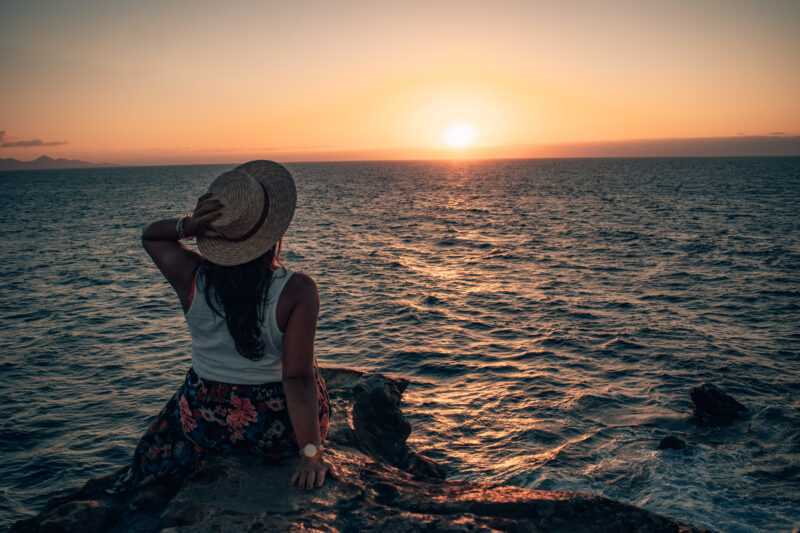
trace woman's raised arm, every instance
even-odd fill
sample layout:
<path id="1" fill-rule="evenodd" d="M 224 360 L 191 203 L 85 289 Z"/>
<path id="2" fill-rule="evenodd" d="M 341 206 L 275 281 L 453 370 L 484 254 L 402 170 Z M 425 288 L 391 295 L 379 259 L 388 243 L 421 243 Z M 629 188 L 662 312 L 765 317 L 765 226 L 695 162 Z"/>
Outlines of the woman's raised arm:
<path id="1" fill-rule="evenodd" d="M 193 270 L 202 259 L 200 255 L 187 248 L 179 242 L 179 237 L 191 237 L 208 234 L 211 222 L 220 216 L 222 204 L 209 193 L 200 197 L 192 215 L 184 218 L 183 223 L 183 235 L 179 236 L 177 226 L 180 219 L 167 219 L 154 222 L 145 227 L 141 237 L 143 246 L 155 264 L 176 292 L 181 302 L 184 311 L 188 309 L 188 299 L 191 287 Z"/>

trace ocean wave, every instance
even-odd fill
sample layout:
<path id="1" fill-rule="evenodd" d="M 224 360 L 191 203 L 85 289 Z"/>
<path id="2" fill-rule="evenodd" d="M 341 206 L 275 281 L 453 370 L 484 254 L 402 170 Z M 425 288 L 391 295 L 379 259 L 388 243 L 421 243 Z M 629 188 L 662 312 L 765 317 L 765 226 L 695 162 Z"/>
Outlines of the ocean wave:
<path id="1" fill-rule="evenodd" d="M 414 377 L 406 395 L 417 445 L 437 452 L 457 475 L 555 489 L 592 491 L 691 522 L 728 531 L 792 529 L 800 515 L 788 496 L 796 492 L 800 444 L 796 413 L 800 364 L 800 235 L 797 230 L 800 159 L 503 161 L 459 163 L 358 163 L 289 165 L 297 180 L 299 209 L 283 245 L 286 266 L 312 274 L 320 287 L 320 313 L 315 352 L 322 363 Z M 128 461 L 140 434 L 173 392 L 190 363 L 190 342 L 176 297 L 139 245 L 138 231 L 144 223 L 186 209 L 223 167 L 64 170 L 56 180 L 51 173 L 4 174 L 1 203 L 22 215 L 3 218 L 5 236 L 27 235 L 16 245 L 0 244 L 0 374 L 0 446 L 4 446 L 0 490 L 15 497 L 0 502 L 0 525 L 40 507 L 44 487 L 59 489 L 112 471 Z M 752 412 L 746 424 L 727 429 L 700 429 L 690 423 L 689 388 L 708 380 L 730 389 Z M 689 443 L 685 451 L 656 452 L 658 439 L 673 432 Z M 448 453 L 456 441 L 468 447 L 468 453 Z"/>

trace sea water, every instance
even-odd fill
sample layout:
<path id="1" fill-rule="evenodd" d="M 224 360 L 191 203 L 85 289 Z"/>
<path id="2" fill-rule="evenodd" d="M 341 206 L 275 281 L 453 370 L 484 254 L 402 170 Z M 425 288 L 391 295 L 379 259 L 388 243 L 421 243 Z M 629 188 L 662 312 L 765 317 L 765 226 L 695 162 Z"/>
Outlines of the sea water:
<path id="1" fill-rule="evenodd" d="M 298 185 L 298 211 L 284 242 L 284 263 L 317 279 L 322 304 L 315 350 L 322 365 L 341 365 L 405 376 L 412 382 L 405 395 L 405 410 L 413 424 L 412 445 L 448 466 L 452 478 L 507 483 L 526 487 L 594 492 L 698 525 L 729 531 L 789 529 L 800 520 L 800 161 L 796 158 L 678 159 L 319 163 L 289 165 Z M 140 246 L 140 233 L 148 222 L 186 213 L 224 166 L 180 166 L 0 173 L 0 524 L 7 525 L 40 509 L 49 493 L 113 471 L 129 461 L 138 437 L 177 387 L 190 365 L 189 337 L 176 296 Z M 690 422 L 689 389 L 704 382 L 718 384 L 749 407 L 749 418 L 728 427 L 699 427 Z M 673 434 L 687 441 L 686 450 L 657 451 L 659 439 Z"/>

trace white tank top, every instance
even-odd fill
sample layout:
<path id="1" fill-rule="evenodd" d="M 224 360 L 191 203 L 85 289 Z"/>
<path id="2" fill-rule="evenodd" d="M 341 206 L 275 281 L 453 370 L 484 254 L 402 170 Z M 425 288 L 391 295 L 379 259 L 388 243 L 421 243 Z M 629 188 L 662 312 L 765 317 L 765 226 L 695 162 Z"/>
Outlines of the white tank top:
<path id="1" fill-rule="evenodd" d="M 196 286 L 190 307 L 185 315 L 192 339 L 192 365 L 195 371 L 201 378 L 226 383 L 250 385 L 282 381 L 283 334 L 278 327 L 276 312 L 280 295 L 292 272 L 282 267 L 273 272 L 266 304 L 266 314 L 262 329 L 265 352 L 261 359 L 254 361 L 240 355 L 236 349 L 235 342 L 229 332 L 225 319 L 216 314 L 210 307 L 206 299 L 202 274 L 196 276 Z M 215 300 L 216 308 L 223 313 L 221 306 Z"/>

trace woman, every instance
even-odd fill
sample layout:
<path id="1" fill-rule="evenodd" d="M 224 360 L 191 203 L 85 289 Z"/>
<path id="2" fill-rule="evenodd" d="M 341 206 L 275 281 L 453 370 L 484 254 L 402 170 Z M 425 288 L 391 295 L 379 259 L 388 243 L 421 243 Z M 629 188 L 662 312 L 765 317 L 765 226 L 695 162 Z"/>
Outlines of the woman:
<path id="1" fill-rule="evenodd" d="M 238 450 L 252 451 L 271 461 L 279 461 L 299 452 L 301 459 L 291 482 L 304 489 L 322 486 L 329 468 L 322 445 L 329 427 L 330 406 L 326 386 L 317 368 L 313 347 L 319 303 L 315 281 L 303 273 L 293 273 L 279 264 L 280 240 L 292 218 L 297 200 L 292 175 L 281 165 L 267 161 L 252 161 L 218 177 L 199 200 L 191 216 L 155 222 L 146 227 L 141 238 L 145 249 L 178 295 L 192 339 L 192 364 L 184 382 L 140 440 L 132 464 L 116 483 L 114 492 L 126 491 L 160 478 L 183 478 L 197 468 L 207 454 Z M 199 254 L 181 245 L 180 239 L 196 237 Z"/>

